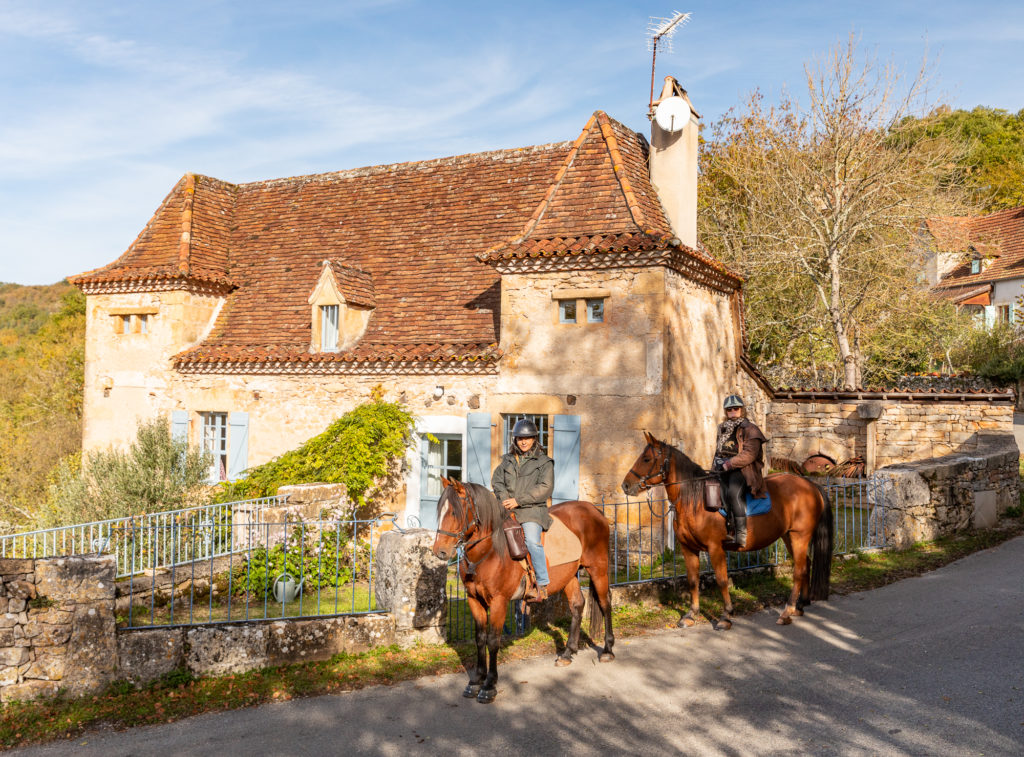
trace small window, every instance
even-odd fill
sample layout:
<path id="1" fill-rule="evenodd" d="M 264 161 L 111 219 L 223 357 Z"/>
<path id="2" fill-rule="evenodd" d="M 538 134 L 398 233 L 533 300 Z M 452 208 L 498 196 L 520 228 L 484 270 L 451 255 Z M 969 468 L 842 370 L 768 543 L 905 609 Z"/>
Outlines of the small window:
<path id="1" fill-rule="evenodd" d="M 575 300 L 563 300 L 559 302 L 559 319 L 560 323 L 573 324 L 577 322 L 577 304 Z"/>
<path id="2" fill-rule="evenodd" d="M 120 333 L 125 334 L 131 333 L 131 315 L 120 315 L 121 325 L 121 329 Z"/>
<path id="3" fill-rule="evenodd" d="M 598 323 L 603 322 L 604 314 L 604 299 L 586 299 L 587 322 L 592 323 Z"/>
<path id="4" fill-rule="evenodd" d="M 997 322 L 1001 324 L 1006 324 L 1010 323 L 1011 316 L 1010 305 L 998 305 L 997 307 L 996 314 Z"/>
<path id="5" fill-rule="evenodd" d="M 138 322 L 138 332 L 141 334 L 148 334 L 148 314 L 141 314 L 137 316 Z"/>
<path id="6" fill-rule="evenodd" d="M 326 352 L 337 352 L 339 348 L 339 344 L 338 340 L 339 334 L 338 324 L 339 318 L 339 305 L 330 305 L 328 306 L 321 306 L 321 351 Z"/>
<path id="7" fill-rule="evenodd" d="M 201 412 L 202 422 L 202 450 L 210 454 L 212 458 L 209 474 L 209 481 L 214 482 L 224 481 L 227 477 L 228 447 L 227 430 L 227 413 L 213 412 Z"/>
<path id="8" fill-rule="evenodd" d="M 972 259 L 970 263 L 970 270 L 971 274 L 976 274 L 981 272 L 981 265 L 982 261 L 979 259 Z"/>

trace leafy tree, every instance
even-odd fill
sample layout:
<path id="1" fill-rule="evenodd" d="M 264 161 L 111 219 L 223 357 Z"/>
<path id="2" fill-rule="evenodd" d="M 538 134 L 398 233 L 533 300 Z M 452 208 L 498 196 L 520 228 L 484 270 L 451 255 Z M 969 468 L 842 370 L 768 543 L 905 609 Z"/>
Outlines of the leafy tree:
<path id="1" fill-rule="evenodd" d="M 905 125 L 911 135 L 921 139 L 947 138 L 963 142 L 968 147 L 958 161 L 949 166 L 945 179 L 946 183 L 963 185 L 972 193 L 975 202 L 985 211 L 992 211 L 1024 205 L 1024 110 L 1013 113 L 1000 109 L 979 106 L 970 111 L 962 110 L 939 109 L 924 119 L 909 119 Z"/>
<path id="2" fill-rule="evenodd" d="M 42 528 L 138 515 L 205 503 L 211 496 L 206 484 L 210 462 L 208 455 L 188 446 L 186 441 L 173 438 L 167 419 L 155 418 L 139 426 L 135 440 L 126 451 L 113 448 L 88 454 L 83 462 L 81 453 L 71 455 L 59 464 L 51 479 L 48 501 L 37 518 Z"/>
<path id="3" fill-rule="evenodd" d="M 382 494 L 393 486 L 396 468 L 413 438 L 415 419 L 401 404 L 384 401 L 379 390 L 371 402 L 356 407 L 332 423 L 324 432 L 269 462 L 249 469 L 240 481 L 225 484 L 216 499 L 220 502 L 275 495 L 279 486 L 315 482 L 344 484 L 351 501 L 358 506 L 365 504 L 367 496 L 373 493 Z"/>
<path id="4" fill-rule="evenodd" d="M 711 250 L 744 274 L 752 351 L 761 362 L 835 377 L 835 383 L 852 388 L 920 363 L 938 361 L 962 324 L 941 319 L 924 290 L 915 242 L 922 218 L 959 213 L 968 207 L 958 184 L 949 179 L 949 165 L 960 158 L 964 147 L 946 138 L 922 136 L 917 120 L 911 134 L 908 117 L 933 110 L 925 101 L 927 77 L 924 69 L 908 82 L 891 67 L 858 55 L 853 37 L 845 45 L 837 45 L 822 61 L 806 67 L 807 107 L 788 94 L 776 105 L 769 105 L 755 92 L 739 112 L 730 113 L 717 124 L 702 153 L 700 234 Z M 893 356 L 884 345 L 917 345 Z"/>

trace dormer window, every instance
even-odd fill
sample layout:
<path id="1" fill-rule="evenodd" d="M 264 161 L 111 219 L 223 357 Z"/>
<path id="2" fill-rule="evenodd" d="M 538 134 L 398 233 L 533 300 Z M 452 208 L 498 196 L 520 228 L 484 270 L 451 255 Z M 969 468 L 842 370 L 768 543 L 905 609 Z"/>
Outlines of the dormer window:
<path id="1" fill-rule="evenodd" d="M 338 326 L 339 310 L 339 305 L 328 305 L 324 306 L 320 306 L 321 320 L 321 351 L 328 352 L 337 352 L 339 344 L 338 338 L 339 334 Z"/>
<path id="2" fill-rule="evenodd" d="M 980 258 L 975 258 L 970 261 L 970 274 L 977 274 L 981 272 L 982 268 L 982 262 Z"/>
<path id="3" fill-rule="evenodd" d="M 364 335 L 375 306 L 375 294 L 370 274 L 362 270 L 346 266 L 335 260 L 325 260 L 322 264 L 320 275 L 316 285 L 308 300 L 311 307 L 311 336 L 310 351 L 314 353 L 334 353 L 343 352 L 353 347 Z"/>

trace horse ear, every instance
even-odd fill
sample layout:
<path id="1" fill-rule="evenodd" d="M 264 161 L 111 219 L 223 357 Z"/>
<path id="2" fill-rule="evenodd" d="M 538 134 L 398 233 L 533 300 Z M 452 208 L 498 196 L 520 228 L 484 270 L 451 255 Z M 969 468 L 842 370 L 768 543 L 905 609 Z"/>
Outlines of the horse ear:
<path id="1" fill-rule="evenodd" d="M 452 479 L 450 482 L 451 485 L 455 487 L 456 491 L 459 495 L 464 495 L 466 490 L 462 482 Z"/>
<path id="2" fill-rule="evenodd" d="M 442 487 L 445 488 L 449 487 L 451 485 L 451 481 L 443 476 L 440 479 L 442 483 Z"/>
<path id="3" fill-rule="evenodd" d="M 645 439 L 647 443 L 653 445 L 655 442 L 654 436 L 647 431 L 645 429 L 643 432 Z"/>

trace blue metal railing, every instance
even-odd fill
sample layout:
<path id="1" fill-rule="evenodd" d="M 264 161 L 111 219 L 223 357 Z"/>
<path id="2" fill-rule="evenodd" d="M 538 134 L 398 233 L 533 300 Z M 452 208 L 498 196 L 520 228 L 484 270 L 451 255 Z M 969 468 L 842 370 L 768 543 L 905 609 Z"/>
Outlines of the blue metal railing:
<path id="1" fill-rule="evenodd" d="M 137 516 L 113 519 L 0 536 L 0 558 L 41 558 L 93 553 L 107 553 L 116 555 L 118 577 L 165 568 L 182 561 L 184 556 L 197 559 L 211 559 L 228 554 L 235 550 L 230 524 L 239 517 L 246 521 L 257 521 L 265 508 L 286 505 L 287 495 L 184 508 Z M 142 542 L 136 535 L 143 532 L 162 534 L 148 542 Z"/>

